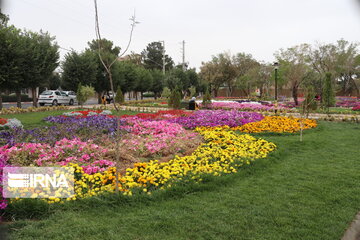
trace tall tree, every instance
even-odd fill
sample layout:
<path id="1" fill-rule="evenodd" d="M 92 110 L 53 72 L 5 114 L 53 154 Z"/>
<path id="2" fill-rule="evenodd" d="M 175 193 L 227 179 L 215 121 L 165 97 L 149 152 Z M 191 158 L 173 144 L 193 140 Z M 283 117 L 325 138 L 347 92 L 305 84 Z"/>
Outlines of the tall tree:
<path id="1" fill-rule="evenodd" d="M 289 48 L 285 50 L 281 48 L 275 55 L 283 71 L 283 76 L 286 81 L 286 85 L 290 88 L 292 92 L 292 96 L 296 105 L 298 105 L 298 90 L 302 82 L 307 76 L 307 75 L 310 70 L 309 66 L 307 63 L 307 58 L 309 51 L 310 47 L 307 43 Z"/>
<path id="2" fill-rule="evenodd" d="M 150 69 L 157 69 L 162 70 L 163 68 L 163 61 L 164 47 L 161 42 L 152 42 L 147 45 L 146 49 L 143 50 L 141 54 L 143 58 L 143 64 L 145 68 Z M 165 55 L 165 70 L 167 71 L 173 68 L 174 64 L 173 59 L 166 54 Z"/>
<path id="3" fill-rule="evenodd" d="M 75 50 L 71 52 L 66 54 L 63 62 L 62 63 L 62 67 L 63 71 L 62 76 L 62 87 L 67 90 L 75 90 L 80 83 L 83 85 L 90 85 L 94 86 L 95 85 L 99 66 L 100 66 L 96 56 L 91 51 L 86 51 L 78 54 Z"/>
<path id="4" fill-rule="evenodd" d="M 151 89 L 153 80 L 152 75 L 149 70 L 146 69 L 142 67 L 137 67 L 135 70 L 136 77 L 136 81 L 134 89 L 136 92 L 140 92 L 141 94 L 141 99 L 143 99 L 143 93 L 150 90 Z M 137 98 L 137 93 L 136 95 L 136 100 Z"/>
<path id="5" fill-rule="evenodd" d="M 24 54 L 23 61 L 23 77 L 26 87 L 30 88 L 32 92 L 33 102 L 33 106 L 37 106 L 37 101 L 36 88 L 39 87 L 44 86 L 47 84 L 58 64 L 59 57 L 58 46 L 56 42 L 54 37 L 50 36 L 49 33 L 40 31 L 39 33 L 29 31 L 23 32 L 23 38 L 25 46 L 23 53 Z"/>
<path id="6" fill-rule="evenodd" d="M 22 41 L 20 37 L 20 30 L 13 26 L 1 25 L 0 30 L 0 85 L 0 92 L 1 92 L 7 89 L 14 89 L 18 86 L 23 86 L 23 81 L 21 67 L 23 54 L 22 53 L 23 49 Z M 0 96 L 0 110 L 3 107 L 2 102 L 1 93 Z"/>
<path id="7" fill-rule="evenodd" d="M 154 92 L 155 98 L 156 100 L 159 96 L 160 97 L 164 87 L 164 76 L 161 71 L 157 69 L 153 69 L 152 71 L 151 69 L 152 80 L 153 78 L 151 89 L 152 92 Z"/>

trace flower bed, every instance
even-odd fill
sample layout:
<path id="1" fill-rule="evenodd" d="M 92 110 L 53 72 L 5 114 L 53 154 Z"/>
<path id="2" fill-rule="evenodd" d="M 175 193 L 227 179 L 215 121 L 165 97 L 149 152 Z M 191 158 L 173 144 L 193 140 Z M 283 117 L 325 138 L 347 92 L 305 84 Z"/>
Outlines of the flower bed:
<path id="1" fill-rule="evenodd" d="M 184 117 L 180 117 L 172 119 L 168 121 L 180 124 L 186 128 L 190 129 L 194 129 L 197 127 L 206 126 L 210 127 L 226 125 L 232 127 L 240 126 L 250 122 L 260 121 L 264 118 L 261 114 L 253 112 L 241 112 L 234 110 L 229 111 L 225 110 L 200 110 L 193 113 L 194 114 Z"/>
<path id="2" fill-rule="evenodd" d="M 232 130 L 237 130 L 248 133 L 272 132 L 281 133 L 290 133 L 299 132 L 301 128 L 301 121 L 303 125 L 303 129 L 316 128 L 317 124 L 315 120 L 296 118 L 291 117 L 273 116 L 266 116 L 262 121 L 249 123 L 238 127 L 232 128 Z"/>
<path id="3" fill-rule="evenodd" d="M 63 116 L 75 116 L 84 117 L 98 115 L 110 115 L 113 113 L 109 110 L 86 110 L 84 111 L 77 111 L 67 112 L 63 113 Z"/>
<path id="4" fill-rule="evenodd" d="M 56 124 L 53 126 L 48 126 L 27 130 L 29 129 L 14 129 L 0 133 L 0 145 L 4 145 L 7 144 L 11 146 L 17 143 L 27 142 L 46 143 L 53 145 L 58 141 L 64 138 L 70 139 L 77 138 L 81 139 L 83 141 L 87 141 L 91 139 L 97 144 L 102 143 L 106 144 L 109 138 L 112 138 L 116 132 L 117 120 L 103 115 L 96 115 L 92 116 L 88 116 L 87 118 L 56 116 L 51 116 L 44 119 L 44 120 Z M 120 126 L 126 126 L 126 120 L 120 119 Z"/>
<path id="5" fill-rule="evenodd" d="M 0 147 L 0 155 L 9 165 L 14 166 L 64 166 L 70 163 L 76 163 L 80 164 L 84 171 L 86 173 L 90 174 L 106 170 L 107 167 L 116 165 L 112 161 L 105 159 L 108 152 L 108 149 L 92 143 L 92 141 L 83 142 L 78 139 L 74 139 L 70 140 L 66 139 L 62 139 L 53 146 L 43 143 L 25 143 L 17 144 L 11 147 L 7 145 Z"/>
<path id="6" fill-rule="evenodd" d="M 183 116 L 189 116 L 193 113 L 192 112 L 181 110 L 167 110 L 165 111 L 159 111 L 156 113 L 141 113 L 134 115 L 122 115 L 121 118 L 133 118 L 135 117 L 143 119 L 151 119 L 156 120 L 160 119 L 162 120 L 166 119 L 170 119 Z"/>
<path id="7" fill-rule="evenodd" d="M 0 130 L 4 129 L 15 128 L 23 128 L 23 126 L 21 122 L 17 119 L 16 118 L 10 119 L 8 119 L 0 118 Z"/>
<path id="8" fill-rule="evenodd" d="M 222 128 L 215 128 L 209 129 L 203 128 L 199 128 L 195 130 L 203 136 L 206 142 L 199 146 L 191 155 L 183 157 L 177 157 L 167 162 L 160 162 L 156 160 L 145 163 L 136 163 L 133 168 L 127 169 L 125 174 L 119 176 L 119 189 L 126 195 L 132 195 L 133 191 L 138 189 L 142 192 L 150 193 L 157 189 L 162 189 L 170 187 L 175 183 L 179 181 L 201 181 L 202 174 L 210 174 L 216 176 L 237 172 L 240 167 L 250 164 L 254 160 L 265 157 L 276 148 L 275 144 L 251 136 L 246 134 L 242 135 L 238 135 L 231 131 L 223 131 Z M 115 190 L 115 169 L 110 167 L 107 171 L 89 174 L 84 171 L 84 168 L 75 163 L 70 163 L 67 165 L 75 168 L 75 196 L 65 200 L 75 200 L 79 198 L 84 198 Z M 44 200 L 50 203 L 62 202 L 66 199 L 52 198 Z"/>
<path id="9" fill-rule="evenodd" d="M 251 103 L 228 102 L 214 102 L 211 104 L 211 108 L 214 109 L 232 109 L 246 111 L 273 111 L 276 109 L 280 111 L 287 109 L 287 108 L 281 106 L 277 107 L 275 107 L 272 105 L 266 105 Z"/>
<path id="10" fill-rule="evenodd" d="M 129 152 L 134 156 L 149 157 L 155 154 L 159 156 L 166 156 L 174 153 L 185 152 L 190 148 L 196 147 L 200 143 L 201 139 L 197 137 L 198 134 L 186 130 L 180 125 L 175 123 L 171 123 L 162 120 L 158 121 L 145 121 L 140 119 L 132 118 L 127 121 L 131 125 L 126 129 L 130 132 L 123 137 L 121 148 L 123 152 Z"/>
<path id="11" fill-rule="evenodd" d="M 241 112 L 234 110 L 203 110 L 192 112 L 176 110 L 172 111 L 161 111 L 155 114 L 139 114 L 135 117 L 127 116 L 120 119 L 121 137 L 120 142 L 120 153 L 129 154 L 134 158 L 136 162 L 130 162 L 131 166 L 124 162 L 119 163 L 123 168 L 119 170 L 119 189 L 126 195 L 131 195 L 137 191 L 150 193 L 155 190 L 168 188 L 180 181 L 200 181 L 204 173 L 216 176 L 236 172 L 243 166 L 249 164 L 256 159 L 263 158 L 276 149 L 275 144 L 246 134 L 237 134 L 233 131 L 252 124 L 268 122 L 268 118 L 254 112 Z M 75 168 L 75 196 L 67 199 L 52 198 L 44 200 L 50 203 L 61 202 L 94 196 L 106 192 L 113 192 L 115 188 L 115 140 L 118 118 L 104 116 L 87 110 L 80 118 L 78 114 L 66 116 L 47 117 L 47 121 L 54 123 L 54 126 L 40 128 L 31 130 L 17 129 L 5 131 L 2 136 L 8 136 L 7 145 L 0 148 L 0 166 L 8 165 L 15 166 L 70 166 Z M 142 157 L 148 157 L 146 162 L 140 162 Z M 14 204 L 18 200 L 12 199 L 9 204 Z M 167 161 L 163 161 L 162 156 L 168 156 Z M 283 120 L 282 123 L 290 124 L 289 120 Z M 185 156 L 173 155 L 186 152 Z M 194 129 L 194 131 L 185 130 L 184 128 Z M 0 209 L 3 201 L 0 197 Z"/>

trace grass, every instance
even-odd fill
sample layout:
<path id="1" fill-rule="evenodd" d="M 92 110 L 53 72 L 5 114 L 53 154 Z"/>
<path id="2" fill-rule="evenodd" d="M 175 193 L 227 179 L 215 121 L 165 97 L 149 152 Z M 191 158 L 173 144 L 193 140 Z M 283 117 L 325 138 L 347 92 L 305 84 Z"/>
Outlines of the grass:
<path id="1" fill-rule="evenodd" d="M 360 128 L 359 124 L 326 122 L 321 122 L 317 129 L 305 131 L 303 142 L 299 142 L 299 135 L 257 134 L 277 144 L 278 150 L 268 158 L 256 161 L 252 166 L 243 169 L 236 174 L 209 179 L 204 183 L 176 187 L 165 192 L 157 192 L 151 196 L 142 195 L 131 199 L 112 195 L 104 198 L 91 199 L 68 204 L 48 217 L 37 221 L 23 220 L 7 225 L 11 239 L 253 239 L 296 240 L 300 239 L 313 240 L 340 239 L 355 215 L 360 209 L 360 194 L 359 175 L 360 169 L 358 144 L 360 140 Z"/>
<path id="2" fill-rule="evenodd" d="M 75 109 L 73 110 L 61 110 L 53 111 L 37 112 L 33 112 L 17 114 L 12 114 L 0 115 L 0 118 L 5 118 L 9 119 L 12 118 L 16 118 L 21 121 L 25 128 L 31 128 L 38 127 L 46 125 L 50 125 L 50 123 L 45 123 L 47 122 L 42 121 L 42 119 L 48 116 L 53 116 L 60 115 L 65 112 L 80 110 L 85 110 L 83 109 Z M 132 115 L 136 114 L 139 112 L 129 111 L 118 111 L 120 112 L 113 111 L 114 116 L 115 115 L 125 115 L 123 114 Z"/>

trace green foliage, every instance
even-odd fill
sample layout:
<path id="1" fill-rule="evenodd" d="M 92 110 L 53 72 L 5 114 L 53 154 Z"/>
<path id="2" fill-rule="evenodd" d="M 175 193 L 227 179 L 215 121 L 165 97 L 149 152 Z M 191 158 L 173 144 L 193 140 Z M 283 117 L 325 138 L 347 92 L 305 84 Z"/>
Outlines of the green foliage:
<path id="1" fill-rule="evenodd" d="M 327 111 L 329 111 L 329 107 L 331 107 L 335 105 L 335 100 L 336 102 L 332 81 L 332 77 L 331 73 L 326 73 L 325 83 L 324 83 L 322 95 L 322 105 L 323 109 L 327 109 Z"/>
<path id="2" fill-rule="evenodd" d="M 171 90 L 167 87 L 165 87 L 162 92 L 161 97 L 165 98 L 169 98 L 171 95 Z"/>
<path id="3" fill-rule="evenodd" d="M 164 77 L 163 73 L 159 70 L 157 69 L 153 69 L 151 72 L 153 81 L 152 82 L 151 91 L 154 92 L 155 96 L 155 97 L 159 97 L 162 91 L 163 91 L 164 85 Z"/>
<path id="4" fill-rule="evenodd" d="M 181 93 L 178 91 L 180 90 L 174 89 L 171 93 L 170 97 L 168 101 L 168 105 L 173 108 L 176 109 L 180 109 L 181 105 Z"/>
<path id="5" fill-rule="evenodd" d="M 120 87 L 118 86 L 115 98 L 115 102 L 120 104 L 124 102 L 125 100 L 124 101 L 124 96 L 122 92 Z"/>
<path id="6" fill-rule="evenodd" d="M 191 86 L 188 90 L 190 93 L 190 97 L 195 97 L 196 95 L 196 87 L 195 86 Z"/>
<path id="7" fill-rule="evenodd" d="M 308 115 L 311 111 L 315 111 L 317 108 L 317 103 L 315 99 L 315 95 L 314 89 L 312 86 L 308 86 L 305 93 L 305 98 L 302 104 L 302 113 Z"/>
<path id="8" fill-rule="evenodd" d="M 204 108 L 207 108 L 211 103 L 211 96 L 208 89 L 206 89 L 206 91 L 203 97 L 202 106 L 203 104 Z"/>
<path id="9" fill-rule="evenodd" d="M 146 49 L 143 50 L 141 54 L 143 56 L 144 60 L 144 67 L 147 69 L 155 69 L 162 70 L 163 68 L 163 53 L 164 47 L 161 42 L 152 42 L 147 45 Z M 174 64 L 173 59 L 166 54 L 165 55 L 165 67 L 166 71 L 167 71 L 173 68 Z"/>
<path id="10" fill-rule="evenodd" d="M 66 54 L 64 62 L 62 64 L 63 73 L 62 74 L 62 88 L 68 90 L 75 90 L 79 83 L 83 85 L 91 85 L 95 84 L 97 77 L 97 70 L 99 62 L 97 62 L 97 56 L 91 52 L 87 51 L 80 53 L 73 51 Z"/>
<path id="11" fill-rule="evenodd" d="M 77 97 L 78 103 L 82 106 L 89 98 L 95 94 L 95 91 L 93 87 L 89 86 L 82 86 L 81 83 L 79 83 L 77 91 Z"/>

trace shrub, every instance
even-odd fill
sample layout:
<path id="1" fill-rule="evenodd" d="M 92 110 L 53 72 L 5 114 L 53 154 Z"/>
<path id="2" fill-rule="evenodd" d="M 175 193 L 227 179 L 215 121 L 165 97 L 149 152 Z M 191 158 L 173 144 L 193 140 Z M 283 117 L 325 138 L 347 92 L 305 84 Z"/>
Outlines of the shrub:
<path id="1" fill-rule="evenodd" d="M 82 86 L 81 83 L 79 83 L 77 91 L 77 99 L 80 105 L 82 106 L 89 98 L 95 94 L 95 91 L 93 87 L 89 86 Z"/>
<path id="2" fill-rule="evenodd" d="M 336 99 L 335 101 L 335 96 L 331 80 L 331 73 L 326 73 L 326 77 L 325 82 L 323 87 L 322 102 L 323 108 L 328 110 L 329 112 L 329 107 L 331 107 L 335 105 Z"/>
<path id="3" fill-rule="evenodd" d="M 210 107 L 211 103 L 211 96 L 208 90 L 209 89 L 207 89 L 203 97 L 203 100 L 202 105 L 206 108 Z"/>
<path id="4" fill-rule="evenodd" d="M 122 92 L 120 87 L 118 87 L 118 89 L 116 93 L 115 100 L 115 102 L 120 104 L 124 102 L 124 96 Z"/>

